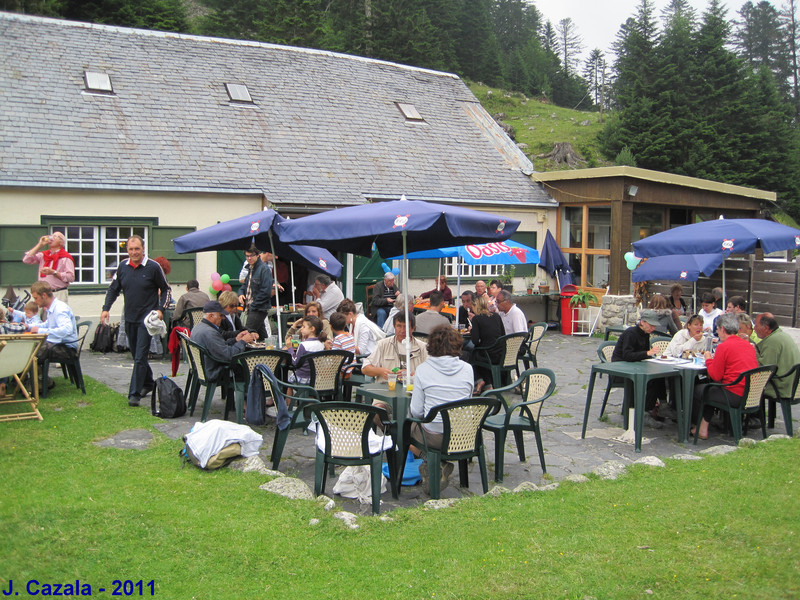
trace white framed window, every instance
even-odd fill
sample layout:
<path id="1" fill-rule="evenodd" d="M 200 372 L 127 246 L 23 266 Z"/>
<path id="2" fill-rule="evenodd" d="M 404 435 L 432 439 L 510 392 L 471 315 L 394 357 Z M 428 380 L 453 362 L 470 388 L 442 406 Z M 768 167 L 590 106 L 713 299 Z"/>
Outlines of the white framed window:
<path id="1" fill-rule="evenodd" d="M 494 264 L 488 265 L 473 265 L 461 264 L 461 278 L 475 277 L 486 278 L 496 278 L 503 274 L 503 265 Z M 450 278 L 457 278 L 457 266 L 459 258 L 445 258 L 443 261 L 443 273 Z"/>
<path id="2" fill-rule="evenodd" d="M 126 242 L 134 234 L 142 237 L 147 249 L 147 227 L 140 225 L 131 226 L 119 225 L 108 226 L 102 225 L 67 225 L 51 227 L 51 233 L 58 231 L 64 234 L 67 241 L 66 249 L 75 259 L 75 281 L 73 285 L 98 285 L 110 283 L 120 261 L 127 258 Z"/>

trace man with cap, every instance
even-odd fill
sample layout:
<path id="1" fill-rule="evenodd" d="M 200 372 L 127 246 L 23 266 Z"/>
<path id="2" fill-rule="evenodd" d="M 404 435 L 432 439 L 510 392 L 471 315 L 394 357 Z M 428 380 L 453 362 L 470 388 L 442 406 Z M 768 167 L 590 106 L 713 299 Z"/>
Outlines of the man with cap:
<path id="1" fill-rule="evenodd" d="M 644 309 L 641 314 L 639 322 L 625 330 L 618 339 L 611 357 L 612 362 L 622 361 L 629 362 L 635 362 L 644 360 L 658 354 L 658 348 L 650 348 L 650 336 L 660 325 L 657 312 L 651 309 Z M 652 380 L 648 385 L 645 407 L 648 412 L 654 409 L 659 398 L 666 399 L 666 388 L 662 379 Z M 628 406 L 632 406 L 632 397 L 629 383 L 626 379 L 625 386 L 625 399 Z M 645 418 L 645 422 L 652 426 L 659 427 L 662 425 L 657 421 Z"/>
<path id="2" fill-rule="evenodd" d="M 206 303 L 203 307 L 203 319 L 191 330 L 191 340 L 204 347 L 209 355 L 204 363 L 207 374 L 211 379 L 218 380 L 220 376 L 230 364 L 234 356 L 246 350 L 246 344 L 257 340 L 257 334 L 245 330 L 238 333 L 235 338 L 225 340 L 220 329 L 220 324 L 226 313 L 220 302 L 214 300 Z"/>
<path id="3" fill-rule="evenodd" d="M 383 281 L 377 283 L 373 289 L 373 294 L 371 302 L 371 313 L 376 316 L 376 322 L 379 327 L 383 327 L 394 304 L 396 299 L 401 294 L 395 283 L 395 274 L 388 270 L 384 275 Z"/>

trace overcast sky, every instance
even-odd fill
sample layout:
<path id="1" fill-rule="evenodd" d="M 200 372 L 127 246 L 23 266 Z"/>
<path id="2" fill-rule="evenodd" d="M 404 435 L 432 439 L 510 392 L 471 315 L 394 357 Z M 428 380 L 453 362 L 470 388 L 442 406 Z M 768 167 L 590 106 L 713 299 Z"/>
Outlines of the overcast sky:
<path id="1" fill-rule="evenodd" d="M 555 25 L 562 19 L 570 17 L 575 24 L 585 46 L 583 56 L 585 57 L 591 49 L 600 48 L 610 59 L 611 45 L 614 41 L 622 23 L 629 17 L 633 17 L 641 0 L 534 0 L 534 4 L 544 16 L 544 20 L 549 20 Z M 738 11 L 746 0 L 729 0 L 723 4 L 728 8 L 728 19 L 738 18 Z M 708 0 L 688 0 L 700 17 L 708 4 Z M 663 9 L 669 4 L 669 0 L 655 0 L 655 17 L 660 21 Z M 773 5 L 780 6 L 780 2 L 771 1 Z"/>

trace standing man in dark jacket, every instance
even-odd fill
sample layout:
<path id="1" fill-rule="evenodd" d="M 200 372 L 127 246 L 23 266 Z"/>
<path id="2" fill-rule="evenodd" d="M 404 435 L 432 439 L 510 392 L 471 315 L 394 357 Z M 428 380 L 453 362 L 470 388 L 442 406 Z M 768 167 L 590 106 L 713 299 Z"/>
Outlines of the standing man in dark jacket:
<path id="1" fill-rule="evenodd" d="M 162 269 L 159 264 L 145 256 L 143 239 L 135 234 L 127 240 L 126 248 L 129 258 L 120 264 L 108 289 L 100 318 L 102 323 L 108 323 L 110 308 L 121 292 L 125 300 L 124 314 L 125 320 L 125 331 L 134 362 L 128 394 L 128 402 L 130 406 L 138 406 L 142 397 L 150 393 L 155 385 L 148 359 L 151 337 L 144 323 L 145 317 L 153 310 L 157 310 L 159 317 L 162 321 L 165 307 L 162 303 L 167 301 L 169 287 Z"/>
<path id="2" fill-rule="evenodd" d="M 266 339 L 267 335 L 265 325 L 265 320 L 271 307 L 271 300 L 273 285 L 273 278 L 270 270 L 264 262 L 260 260 L 260 250 L 252 245 L 245 253 L 245 258 L 248 264 L 248 272 L 244 282 L 239 291 L 239 300 L 246 307 L 247 315 L 245 326 L 248 330 L 257 332 L 260 339 Z"/>

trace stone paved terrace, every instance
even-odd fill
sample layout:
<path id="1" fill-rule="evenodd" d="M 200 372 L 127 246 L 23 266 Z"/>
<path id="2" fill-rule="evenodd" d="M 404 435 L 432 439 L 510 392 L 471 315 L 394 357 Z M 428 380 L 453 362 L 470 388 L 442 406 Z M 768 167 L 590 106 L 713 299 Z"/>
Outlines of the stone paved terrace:
<path id="1" fill-rule="evenodd" d="M 645 428 L 641 455 L 635 453 L 633 446 L 613 439 L 623 433 L 621 412 L 622 390 L 612 391 L 607 410 L 608 422 L 600 422 L 598 416 L 607 380 L 597 378 L 586 440 L 580 434 L 591 365 L 597 361 L 596 348 L 602 340 L 597 338 L 569 337 L 550 330 L 540 345 L 538 355 L 539 366 L 555 370 L 558 384 L 556 392 L 544 403 L 542 423 L 542 436 L 548 472 L 544 477 L 540 467 L 533 433 L 525 432 L 527 462 L 521 464 L 511 434 L 506 445 L 504 486 L 512 489 L 525 481 L 541 485 L 561 480 L 572 474 L 586 474 L 608 461 L 621 461 L 627 464 L 648 455 L 664 458 L 679 454 L 692 453 L 719 444 L 734 444 L 731 437 L 714 428 L 708 441 L 698 441 L 698 445 L 677 443 L 677 424 L 667 420 L 661 429 Z M 130 354 L 95 354 L 86 349 L 81 358 L 84 373 L 119 392 L 119 410 L 149 410 L 149 396 L 138 409 L 127 406 L 127 389 L 131 368 Z M 295 430 L 290 434 L 281 464 L 282 472 L 302 478 L 313 490 L 314 476 L 314 439 Z M 156 429 L 176 440 L 176 452 L 180 445 L 179 438 L 189 431 L 202 412 L 202 391 L 194 417 L 185 416 L 174 420 L 154 419 Z M 383 495 L 382 512 L 400 506 L 411 506 L 425 502 L 429 498 L 419 485 L 403 489 L 400 500 L 393 500 L 388 492 Z M 463 489 L 457 486 L 457 468 L 451 480 L 451 485 L 442 492 L 442 498 L 454 498 L 481 493 L 479 472 L 475 460 L 470 468 L 470 487 Z M 264 427 L 254 427 L 264 438 L 261 455 L 267 465 L 275 430 L 274 420 Z M 485 436 L 487 462 L 491 489 L 494 484 L 493 436 L 488 432 Z M 370 507 L 336 496 L 336 500 L 346 510 L 366 515 Z M 166 359 L 150 361 L 155 375 L 170 373 L 170 361 Z M 223 403 L 217 393 L 209 418 L 222 418 Z M 182 387 L 185 381 L 186 364 L 182 363 L 176 380 Z M 50 373 L 59 386 L 67 385 L 55 368 Z M 786 433 L 779 415 L 775 428 L 767 433 Z M 328 480 L 326 492 L 329 496 L 336 480 Z M 759 431 L 750 434 L 760 440 Z"/>

